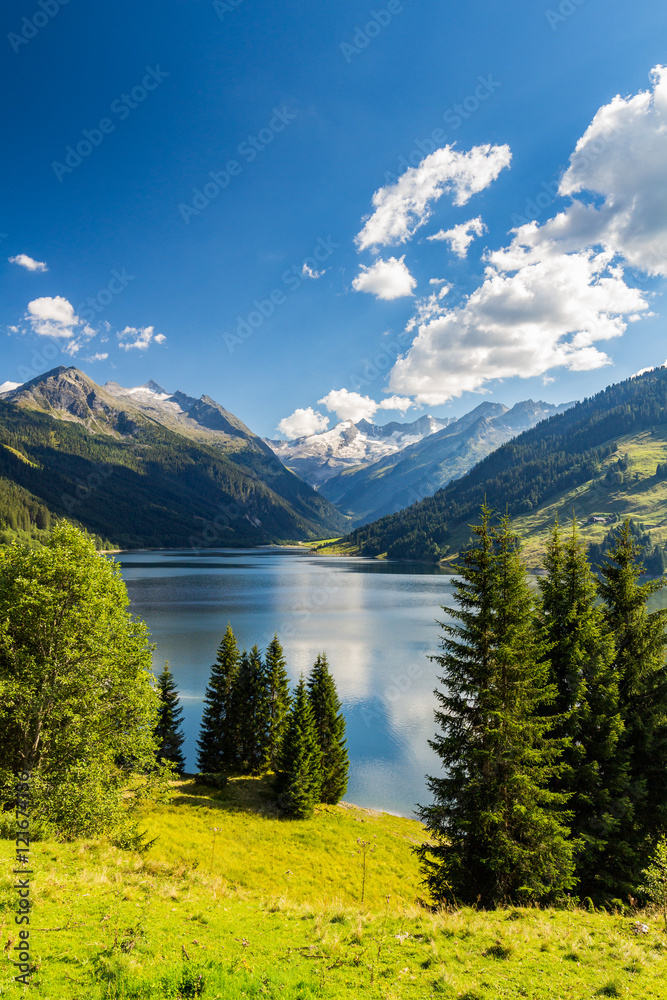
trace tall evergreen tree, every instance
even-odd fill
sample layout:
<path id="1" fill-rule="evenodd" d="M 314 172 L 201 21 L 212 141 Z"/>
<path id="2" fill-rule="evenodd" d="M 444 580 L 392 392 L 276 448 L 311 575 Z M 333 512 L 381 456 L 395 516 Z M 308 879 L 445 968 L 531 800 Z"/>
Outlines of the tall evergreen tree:
<path id="1" fill-rule="evenodd" d="M 235 721 L 234 725 L 237 768 L 244 773 L 259 773 L 268 767 L 269 702 L 268 701 L 265 669 L 258 646 L 254 645 L 249 653 L 243 650 L 238 676 L 232 692 L 232 714 Z"/>
<path id="2" fill-rule="evenodd" d="M 334 680 L 330 673 L 326 655 L 322 653 L 317 656 L 307 682 L 309 698 L 313 713 L 319 746 L 322 752 L 322 771 L 321 802 L 332 804 L 338 803 L 345 793 L 347 787 L 349 764 L 345 735 L 345 719 L 341 711 L 341 703 L 338 697 Z"/>
<path id="3" fill-rule="evenodd" d="M 616 542 L 601 569 L 600 591 L 604 602 L 606 620 L 614 635 L 616 656 L 615 665 L 618 676 L 620 708 L 624 729 L 619 741 L 618 753 L 621 765 L 628 770 L 631 808 L 622 816 L 617 847 L 609 862 L 614 864 L 619 898 L 635 892 L 641 877 L 641 872 L 660 833 L 667 829 L 667 672 L 665 668 L 667 611 L 648 612 L 647 603 L 651 595 L 663 587 L 663 580 L 639 584 L 642 568 L 641 553 L 627 520 L 617 532 Z"/>
<path id="4" fill-rule="evenodd" d="M 287 671 L 282 647 L 276 633 L 267 648 L 265 656 L 265 680 L 268 705 L 268 724 L 266 757 L 269 770 L 277 771 L 280 753 L 286 729 L 291 701 Z"/>
<path id="5" fill-rule="evenodd" d="M 236 732 L 236 723 L 232 709 L 232 691 L 239 672 L 239 653 L 237 643 L 229 622 L 217 652 L 216 661 L 211 670 L 209 681 L 205 694 L 199 743 L 198 766 L 202 772 L 218 772 L 235 768 L 237 762 L 235 748 Z"/>
<path id="6" fill-rule="evenodd" d="M 159 698 L 158 719 L 154 734 L 158 743 L 156 754 L 157 761 L 169 761 L 175 764 L 178 773 L 182 774 L 185 768 L 185 760 L 181 748 L 184 741 L 181 718 L 183 713 L 174 679 L 167 661 L 157 680 L 157 689 Z"/>
<path id="7" fill-rule="evenodd" d="M 278 801 L 286 813 L 296 818 L 309 818 L 313 814 L 315 805 L 320 801 L 322 774 L 322 753 L 319 747 L 313 714 L 304 679 L 302 675 L 296 689 L 283 744 L 276 785 L 279 794 Z"/>
<path id="8" fill-rule="evenodd" d="M 614 847 L 621 817 L 628 808 L 626 772 L 618 758 L 617 747 L 623 728 L 620 712 L 613 639 L 606 624 L 603 610 L 597 601 L 597 587 L 573 518 L 570 536 L 564 542 L 557 522 L 548 543 L 545 564 L 547 576 L 539 581 L 542 598 L 542 617 L 556 699 L 546 710 L 556 718 L 553 734 L 566 740 L 563 759 L 567 769 L 553 783 L 555 790 L 572 793 L 568 805 L 572 813 L 571 832 L 580 845 L 575 858 L 579 893 L 602 903 L 618 894 L 608 866 L 608 851 Z"/>
<path id="9" fill-rule="evenodd" d="M 549 735 L 552 723 L 543 713 L 544 706 L 555 698 L 555 689 L 549 682 L 544 646 L 535 625 L 535 603 L 506 517 L 496 530 L 491 525 L 492 511 L 484 504 L 480 524 L 474 528 L 477 543 L 466 552 L 455 587 L 456 607 L 448 610 L 455 624 L 443 623 L 442 656 L 433 657 L 441 667 L 444 690 L 434 691 L 440 706 L 435 715 L 441 731 L 431 743 L 447 774 L 428 779 L 435 803 L 419 809 L 432 839 L 417 849 L 427 887 L 435 900 L 455 899 L 490 906 L 522 900 L 546 899 L 573 887 L 573 844 L 568 836 L 563 809 L 567 797 L 548 788 L 561 766 L 562 743 Z"/>

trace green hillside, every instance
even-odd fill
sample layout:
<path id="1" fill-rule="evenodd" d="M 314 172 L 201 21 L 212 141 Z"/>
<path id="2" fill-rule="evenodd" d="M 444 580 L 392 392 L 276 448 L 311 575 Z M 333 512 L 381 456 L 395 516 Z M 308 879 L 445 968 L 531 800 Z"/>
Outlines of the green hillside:
<path id="1" fill-rule="evenodd" d="M 17 533 L 38 537 L 54 516 L 67 516 L 118 547 L 134 547 L 252 545 L 330 535 L 345 523 L 333 506 L 281 465 L 276 458 L 248 448 L 230 454 L 211 444 L 196 443 L 137 413 L 123 423 L 123 411 L 116 415 L 114 427 L 100 430 L 0 400 L 0 530 L 2 541 Z"/>
<path id="2" fill-rule="evenodd" d="M 545 910 L 516 908 L 486 912 L 464 907 L 435 911 L 420 902 L 419 872 L 412 847 L 423 838 L 424 830 L 416 821 L 344 805 L 319 807 L 313 820 L 297 822 L 276 817 L 264 779 L 235 779 L 223 792 L 213 792 L 189 780 L 177 783 L 173 803 L 155 808 L 143 818 L 148 837 L 159 837 L 144 855 L 116 848 L 103 840 L 34 843 L 31 850 L 31 946 L 37 967 L 29 992 L 48 1000 L 160 1000 L 164 998 L 320 1000 L 421 1000 L 432 997 L 472 1000 L 615 997 L 648 1000 L 667 999 L 666 938 L 660 915 L 623 909 L 613 913 L 580 909 Z M 8 870 L 0 876 L 0 931 L 9 952 L 16 940 L 14 876 Z M 12 982 L 13 968 L 6 960 L 0 975 L 0 996 L 21 997 L 25 991 Z M 368 844 L 363 902 L 363 843 Z M 636 933 L 636 922 L 646 923 L 647 933 Z M 7 857 L 14 844 L 2 842 Z"/>
<path id="3" fill-rule="evenodd" d="M 583 522 L 582 535 L 586 541 L 600 541 L 613 522 L 629 515 L 644 524 L 654 542 L 667 542 L 667 474 L 657 467 L 667 464 L 667 369 L 661 368 L 613 386 L 532 428 L 493 452 L 461 479 L 407 509 L 352 532 L 340 542 L 346 551 L 434 561 L 451 560 L 470 537 L 469 524 L 474 523 L 485 496 L 490 506 L 509 513 L 524 542 L 528 563 L 538 565 L 548 529 L 556 514 L 565 521 L 574 513 Z"/>

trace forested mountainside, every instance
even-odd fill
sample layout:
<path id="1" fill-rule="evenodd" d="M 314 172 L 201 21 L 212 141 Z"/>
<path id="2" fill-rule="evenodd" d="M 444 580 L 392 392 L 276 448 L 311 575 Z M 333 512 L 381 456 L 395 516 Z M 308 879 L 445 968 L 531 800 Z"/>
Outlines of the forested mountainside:
<path id="1" fill-rule="evenodd" d="M 667 461 L 667 369 L 659 368 L 609 387 L 541 423 L 492 452 L 462 478 L 408 508 L 351 532 L 343 541 L 349 550 L 364 554 L 437 561 L 460 550 L 469 538 L 468 525 L 475 521 L 484 497 L 490 506 L 510 513 L 520 534 L 537 549 L 549 522 L 558 513 L 563 520 L 574 514 L 590 523 L 591 541 L 604 533 L 604 525 L 626 515 L 641 519 L 654 540 L 661 541 L 667 527 L 667 476 L 659 467 Z"/>
<path id="2" fill-rule="evenodd" d="M 5 542 L 17 531 L 38 536 L 56 516 L 67 516 L 118 547 L 253 545 L 320 537 L 339 532 L 346 522 L 333 506 L 285 467 L 255 435 L 235 434 L 230 441 L 196 440 L 165 426 L 124 399 L 118 400 L 75 368 L 58 368 L 7 394 L 0 401 L 0 531 Z"/>

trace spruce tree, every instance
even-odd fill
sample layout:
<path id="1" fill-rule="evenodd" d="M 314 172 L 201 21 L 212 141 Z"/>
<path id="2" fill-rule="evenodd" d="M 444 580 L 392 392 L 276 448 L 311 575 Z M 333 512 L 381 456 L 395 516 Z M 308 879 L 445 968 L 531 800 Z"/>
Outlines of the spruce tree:
<path id="1" fill-rule="evenodd" d="M 167 662 L 157 679 L 157 689 L 159 698 L 158 719 L 154 734 L 158 743 L 156 754 L 157 761 L 169 761 L 175 764 L 177 772 L 181 775 L 185 768 L 185 760 L 181 748 L 184 741 L 181 718 L 183 713 L 173 676 Z"/>
<path id="2" fill-rule="evenodd" d="M 254 645 L 249 653 L 243 650 L 238 676 L 234 685 L 232 695 L 232 714 L 235 721 L 235 741 L 237 764 L 238 769 L 244 773 L 259 773 L 268 767 L 269 702 L 268 701 L 265 669 L 258 646 Z"/>
<path id="3" fill-rule="evenodd" d="M 473 528 L 477 541 L 465 554 L 455 586 L 456 608 L 447 609 L 455 624 L 443 623 L 442 656 L 433 657 L 443 670 L 443 689 L 434 691 L 440 706 L 435 715 L 441 731 L 430 744 L 442 760 L 445 775 L 428 779 L 435 802 L 418 810 L 432 838 L 418 848 L 425 883 L 435 901 L 479 902 L 485 907 L 514 902 L 549 899 L 573 887 L 573 845 L 566 826 L 565 795 L 549 788 L 561 766 L 562 743 L 550 735 L 551 721 L 543 715 L 544 706 L 554 700 L 555 691 L 549 680 L 544 646 L 535 623 L 535 603 L 506 517 L 496 530 L 491 525 L 492 511 L 484 504 L 480 525 Z"/>
<path id="4" fill-rule="evenodd" d="M 237 643 L 229 622 L 217 652 L 216 661 L 211 670 L 209 681 L 205 694 L 199 742 L 198 764 L 200 771 L 215 773 L 236 768 L 237 760 L 235 749 L 236 733 L 236 722 L 232 708 L 232 692 L 239 670 L 239 653 Z"/>
<path id="5" fill-rule="evenodd" d="M 641 880 L 641 873 L 661 832 L 667 829 L 667 674 L 665 666 L 667 610 L 648 612 L 647 603 L 650 597 L 663 586 L 663 581 L 638 582 L 642 571 L 641 551 L 633 537 L 629 521 L 626 520 L 617 533 L 616 541 L 600 570 L 601 575 L 600 590 L 604 605 L 606 619 L 615 639 L 615 667 L 618 674 L 620 711 L 624 727 L 618 746 L 619 765 L 628 770 L 630 807 L 621 815 L 619 832 L 610 855 L 619 898 L 626 898 L 628 893 L 635 893 Z"/>
<path id="6" fill-rule="evenodd" d="M 268 716 L 266 759 L 269 770 L 277 771 L 284 735 L 286 730 L 291 700 L 289 689 L 289 684 L 283 650 L 276 633 L 267 648 L 265 658 L 265 680 Z"/>
<path id="7" fill-rule="evenodd" d="M 287 814 L 295 818 L 305 819 L 313 815 L 315 805 L 319 802 L 322 778 L 322 753 L 319 747 L 313 714 L 304 679 L 302 675 L 296 689 L 285 735 L 276 783 L 279 804 Z"/>
<path id="8" fill-rule="evenodd" d="M 539 583 L 542 599 L 542 619 L 547 642 L 552 681 L 556 688 L 556 700 L 546 711 L 555 718 L 553 734 L 566 740 L 563 758 L 566 769 L 555 779 L 552 788 L 572 794 L 567 806 L 572 812 L 571 830 L 573 837 L 579 841 L 575 868 L 579 894 L 603 903 L 616 895 L 616 888 L 609 872 L 608 854 L 619 828 L 619 818 L 627 808 L 627 776 L 618 759 L 617 748 L 623 727 L 620 713 L 613 638 L 609 632 L 602 608 L 597 601 L 597 587 L 573 518 L 569 538 L 564 542 L 557 522 L 549 540 L 545 562 L 547 574 Z"/>
<path id="9" fill-rule="evenodd" d="M 341 703 L 338 697 L 334 680 L 330 673 L 326 655 L 322 653 L 317 656 L 307 682 L 309 698 L 313 713 L 319 746 L 322 752 L 322 772 L 321 801 L 330 804 L 337 804 L 345 793 L 347 786 L 349 763 L 345 737 L 345 719 L 341 711 Z"/>

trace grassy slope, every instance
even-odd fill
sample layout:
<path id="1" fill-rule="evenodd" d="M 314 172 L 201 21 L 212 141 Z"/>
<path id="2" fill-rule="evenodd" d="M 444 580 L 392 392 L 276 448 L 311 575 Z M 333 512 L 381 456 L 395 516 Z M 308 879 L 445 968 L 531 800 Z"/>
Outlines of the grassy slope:
<path id="1" fill-rule="evenodd" d="M 144 857 L 98 843 L 34 844 L 32 945 L 41 964 L 28 994 L 55 1000 L 95 1000 L 102 997 L 307 998 L 407 998 L 446 997 L 473 1000 L 502 997 L 558 1000 L 609 996 L 667 998 L 667 938 L 657 917 L 643 915 L 650 933 L 637 937 L 631 930 L 636 916 L 526 909 L 481 914 L 467 908 L 454 913 L 434 913 L 417 905 L 418 870 L 410 847 L 422 838 L 422 828 L 414 821 L 345 806 L 321 808 L 312 821 L 288 822 L 274 816 L 264 782 L 240 778 L 227 790 L 216 794 L 187 782 L 180 785 L 178 797 L 146 818 L 150 834 L 160 838 Z M 0 885 L 0 933 L 4 942 L 14 938 L 12 878 L 5 874 Z M 360 901 L 362 873 L 358 839 L 370 842 L 365 902 Z M 0 996 L 24 995 L 4 967 L 0 981 Z M 5 858 L 13 845 L 3 842 Z"/>
<path id="2" fill-rule="evenodd" d="M 628 516 L 644 524 L 655 543 L 667 544 L 667 479 L 655 476 L 657 464 L 667 462 L 667 423 L 652 430 L 613 439 L 618 445 L 618 451 L 602 462 L 601 474 L 581 485 L 558 493 L 529 513 L 513 517 L 512 523 L 522 540 L 524 556 L 530 569 L 535 569 L 541 566 L 547 538 L 557 515 L 563 526 L 570 520 L 574 511 L 579 523 L 581 536 L 587 542 L 600 542 L 609 530 L 610 524 L 586 524 L 590 516 L 617 515 L 622 518 Z M 467 525 L 453 529 L 450 542 L 451 554 L 442 562 L 445 566 L 454 564 L 460 547 L 468 542 L 471 534 Z M 605 472 L 627 454 L 631 460 L 623 485 L 608 484 L 604 480 Z M 358 554 L 360 550 L 346 541 L 313 543 L 316 551 L 321 547 L 321 554 Z"/>

